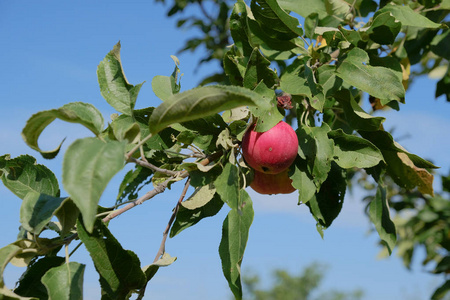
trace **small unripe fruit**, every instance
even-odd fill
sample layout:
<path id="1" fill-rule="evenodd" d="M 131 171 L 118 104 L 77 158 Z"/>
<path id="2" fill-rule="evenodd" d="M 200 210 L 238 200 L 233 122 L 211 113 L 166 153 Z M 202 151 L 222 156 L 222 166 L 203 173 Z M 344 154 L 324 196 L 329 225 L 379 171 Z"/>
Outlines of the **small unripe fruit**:
<path id="1" fill-rule="evenodd" d="M 296 157 L 298 150 L 298 141 L 296 133 L 290 125 L 283 121 L 280 121 L 279 123 L 269 130 L 265 132 L 258 132 L 254 131 L 255 125 L 252 125 L 245 134 L 242 141 L 242 146 L 243 156 L 248 165 L 257 171 L 269 174 L 277 174 L 287 169 L 292 164 Z"/>
<path id="2" fill-rule="evenodd" d="M 276 174 L 268 174 L 255 171 L 253 180 L 250 185 L 252 189 L 261 194 L 288 194 L 294 192 L 296 189 L 292 185 L 292 181 L 288 175 L 288 169 L 280 173 Z"/>

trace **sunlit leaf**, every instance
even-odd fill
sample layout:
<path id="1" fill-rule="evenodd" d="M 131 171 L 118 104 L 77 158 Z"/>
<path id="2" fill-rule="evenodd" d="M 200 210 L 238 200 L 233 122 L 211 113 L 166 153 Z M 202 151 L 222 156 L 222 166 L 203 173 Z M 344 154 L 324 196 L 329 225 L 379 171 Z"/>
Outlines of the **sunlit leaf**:
<path id="1" fill-rule="evenodd" d="M 55 267 L 46 272 L 42 278 L 42 282 L 47 289 L 49 295 L 49 299 L 74 300 L 83 298 L 83 280 L 85 265 L 74 262 L 70 262 L 57 267 Z"/>

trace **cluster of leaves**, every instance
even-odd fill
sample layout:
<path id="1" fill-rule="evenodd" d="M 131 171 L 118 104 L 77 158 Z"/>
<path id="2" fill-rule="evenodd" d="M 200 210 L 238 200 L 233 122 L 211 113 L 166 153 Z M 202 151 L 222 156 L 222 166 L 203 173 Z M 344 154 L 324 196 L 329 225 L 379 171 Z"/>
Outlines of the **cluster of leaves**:
<path id="1" fill-rule="evenodd" d="M 264 132 L 284 118 L 293 121 L 299 141 L 298 155 L 289 172 L 293 186 L 298 190 L 299 204 L 306 204 L 315 220 L 320 234 L 330 226 L 341 210 L 349 176 L 356 169 L 364 170 L 377 182 L 377 195 L 369 204 L 369 216 L 390 254 L 395 245 L 397 233 L 390 216 L 383 175 L 387 174 L 400 186 L 409 190 L 417 188 L 423 194 L 433 194 L 431 169 L 433 164 L 403 149 L 382 126 L 383 117 L 374 117 L 362 109 L 363 95 L 368 94 L 374 106 L 399 108 L 399 102 L 404 102 L 405 90 L 403 82 L 408 76 L 408 60 L 401 56 L 400 45 L 406 43 L 406 32 L 412 28 L 440 31 L 445 26 L 430 20 L 421 12 L 394 2 L 377 5 L 374 1 L 341 1 L 253 0 L 249 6 L 240 0 L 235 3 L 229 19 L 230 31 L 234 44 L 224 53 L 223 66 L 230 85 L 212 85 L 181 92 L 177 58 L 172 76 L 155 76 L 152 81 L 153 91 L 162 102 L 158 107 L 136 109 L 135 104 L 142 84 L 131 85 L 125 77 L 120 58 L 120 43 L 99 64 L 97 74 L 102 96 L 117 112 L 105 128 L 103 116 L 92 104 L 78 102 L 66 104 L 60 108 L 39 112 L 30 117 L 22 132 L 25 143 L 49 160 L 59 154 L 61 146 L 49 151 L 41 149 L 37 142 L 44 129 L 56 119 L 86 126 L 95 136 L 76 140 L 66 150 L 63 161 L 62 184 L 69 196 L 61 196 L 58 181 L 53 173 L 30 156 L 11 157 L 7 155 L 0 156 L 0 175 L 4 185 L 23 200 L 20 217 L 21 229 L 18 240 L 0 249 L 1 274 L 8 263 L 29 266 L 14 291 L 8 289 L 0 276 L 0 293 L 14 299 L 30 297 L 66 299 L 81 296 L 84 264 L 70 261 L 69 245 L 78 239 L 88 250 L 99 274 L 103 299 L 124 299 L 137 292 L 142 299 L 147 284 L 161 266 L 167 266 L 176 260 L 165 251 L 165 238 L 172 237 L 225 207 L 230 210 L 224 222 L 219 250 L 224 275 L 235 298 L 243 298 L 240 269 L 253 217 L 252 201 L 245 189 L 252 179 L 252 170 L 246 166 L 240 155 L 240 144 L 247 127 L 255 121 L 257 131 Z M 159 194 L 176 182 L 185 179 L 185 188 L 173 211 L 155 260 L 143 268 L 136 254 L 123 248 L 108 229 L 108 221 Z M 100 198 L 110 180 L 123 169 L 127 162 L 136 166 L 125 175 L 114 204 L 107 208 L 98 206 Z M 292 108 L 287 113 L 276 105 L 279 93 L 288 93 L 292 99 Z M 356 23 L 353 13 L 365 16 L 375 12 L 366 24 Z M 289 10 L 305 17 L 304 29 Z M 42 232 L 55 232 L 56 238 L 42 238 Z M 448 7 L 441 3 L 432 9 L 440 13 Z M 184 196 L 190 185 L 196 190 L 184 201 Z M 272 68 L 272 62 L 281 67 L 279 73 Z M 58 256 L 63 247 L 66 257 Z M 151 189 L 143 194 L 142 188 Z"/>

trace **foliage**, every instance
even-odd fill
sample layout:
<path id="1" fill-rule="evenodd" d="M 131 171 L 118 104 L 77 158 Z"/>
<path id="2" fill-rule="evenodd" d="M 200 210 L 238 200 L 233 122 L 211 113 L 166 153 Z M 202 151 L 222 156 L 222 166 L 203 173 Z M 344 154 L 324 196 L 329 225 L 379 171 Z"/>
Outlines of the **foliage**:
<path id="1" fill-rule="evenodd" d="M 260 279 L 257 275 L 244 277 L 243 281 L 246 292 L 247 290 L 248 299 L 255 300 L 310 300 L 314 299 L 329 300 L 337 300 L 341 299 L 354 300 L 362 299 L 364 293 L 360 290 L 356 290 L 351 292 L 344 292 L 332 290 L 324 292 L 320 292 L 320 285 L 324 277 L 325 270 L 324 266 L 314 263 L 304 268 L 299 275 L 293 275 L 284 270 L 274 270 L 272 274 L 273 285 L 268 289 L 264 290 L 258 287 L 260 283 Z"/>
<path id="2" fill-rule="evenodd" d="M 403 149 L 383 127 L 384 117 L 376 117 L 362 109 L 368 98 L 374 109 L 399 109 L 399 103 L 404 103 L 410 67 L 433 57 L 439 66 L 446 64 L 448 27 L 442 23 L 450 8 L 448 1 L 373 1 L 253 0 L 250 4 L 237 0 L 228 19 L 228 5 L 220 1 L 219 18 L 208 17 L 206 22 L 213 22 L 219 33 L 228 25 L 234 43 L 229 48 L 227 38 L 205 40 L 214 54 L 223 59 L 224 80 L 218 85 L 201 86 L 181 92 L 178 61 L 174 56 L 175 68 L 170 76 L 156 76 L 152 81 L 152 89 L 162 102 L 159 106 L 139 109 L 135 106 L 142 83 L 134 85 L 126 80 L 120 56 L 121 44 L 117 44 L 99 64 L 97 72 L 101 96 L 117 111 L 105 127 L 102 114 L 92 104 L 75 102 L 56 109 L 39 112 L 30 117 L 22 133 L 25 142 L 45 158 L 51 159 L 58 155 L 61 145 L 53 150 L 45 150 L 38 146 L 39 137 L 45 128 L 56 119 L 85 126 L 93 136 L 75 140 L 64 153 L 62 179 L 58 179 L 50 170 L 28 155 L 12 158 L 7 154 L 0 156 L 0 177 L 4 185 L 23 201 L 20 215 L 21 229 L 17 240 L 0 249 L 0 295 L 13 299 L 46 298 L 70 299 L 81 297 L 84 264 L 70 261 L 69 244 L 79 240 L 89 252 L 99 275 L 103 299 L 125 299 L 136 293 L 142 299 L 146 286 L 161 267 L 168 266 L 177 259 L 166 252 L 165 243 L 168 236 L 173 237 L 222 209 L 227 209 L 219 250 L 224 275 L 236 299 L 242 299 L 241 266 L 254 213 L 251 200 L 245 189 L 251 183 L 253 170 L 247 166 L 241 155 L 241 142 L 246 129 L 256 122 L 256 131 L 266 132 L 284 118 L 295 128 L 299 142 L 298 155 L 288 171 L 293 185 L 298 191 L 299 204 L 306 204 L 317 223 L 317 229 L 321 236 L 339 215 L 350 180 L 355 171 L 371 175 L 376 185 L 377 194 L 369 204 L 369 216 L 384 244 L 391 253 L 399 236 L 403 236 L 391 218 L 387 179 L 406 190 L 433 195 L 433 164 Z M 136 254 L 124 248 L 108 229 L 108 224 L 116 217 L 154 197 L 176 182 L 184 180 L 184 189 L 172 212 L 154 261 L 143 267 Z M 123 170 L 126 163 L 136 166 L 123 177 L 116 201 L 106 208 L 97 205 L 108 182 Z M 3 271 L 8 263 L 28 267 L 15 290 L 8 289 L 3 282 Z M 176 1 L 170 15 L 182 9 L 189 3 L 202 1 Z M 438 82 L 438 91 L 444 91 L 448 76 Z M 184 201 L 189 185 L 195 188 L 195 192 Z M 447 214 L 434 204 L 438 218 Z M 49 231 L 56 233 L 56 238 L 44 238 Z M 60 183 L 68 194 L 61 196 Z M 200 28 L 207 24 L 193 20 Z M 30 280 L 40 275 L 43 280 Z M 206 26 L 204 33 L 214 28 Z"/>

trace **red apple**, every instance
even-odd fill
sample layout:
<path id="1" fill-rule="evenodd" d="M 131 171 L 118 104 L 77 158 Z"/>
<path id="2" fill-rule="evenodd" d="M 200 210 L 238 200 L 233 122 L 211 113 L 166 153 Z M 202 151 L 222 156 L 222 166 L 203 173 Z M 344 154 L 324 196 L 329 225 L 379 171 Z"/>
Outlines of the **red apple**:
<path id="1" fill-rule="evenodd" d="M 254 178 L 250 185 L 252 189 L 261 194 L 288 194 L 294 192 L 296 189 L 292 185 L 292 181 L 288 175 L 288 169 L 280 173 L 276 174 L 269 174 L 263 173 L 256 171 L 254 173 Z"/>
<path id="2" fill-rule="evenodd" d="M 298 141 L 296 133 L 290 125 L 283 121 L 280 121 L 279 123 L 269 130 L 265 132 L 258 132 L 254 131 L 255 125 L 252 125 L 245 134 L 243 138 L 242 145 L 243 156 L 248 165 L 257 171 L 270 174 L 277 174 L 287 169 L 292 164 L 296 157 L 298 150 Z"/>

